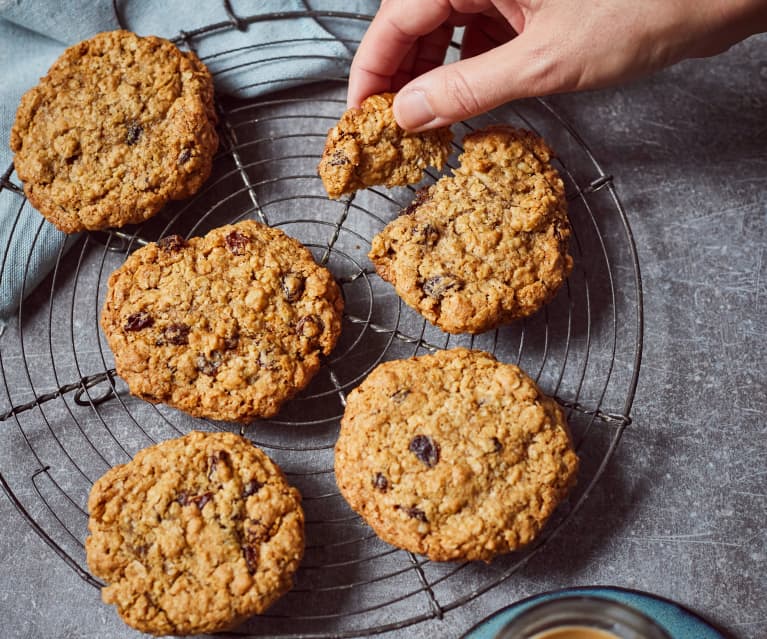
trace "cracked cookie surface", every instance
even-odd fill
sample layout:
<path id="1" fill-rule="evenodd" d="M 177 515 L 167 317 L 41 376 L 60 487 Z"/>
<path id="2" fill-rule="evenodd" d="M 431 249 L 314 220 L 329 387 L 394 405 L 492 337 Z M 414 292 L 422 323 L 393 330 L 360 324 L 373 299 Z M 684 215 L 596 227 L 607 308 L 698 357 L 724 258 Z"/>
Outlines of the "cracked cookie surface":
<path id="1" fill-rule="evenodd" d="M 100 322 L 115 357 L 117 374 L 126 381 L 132 393 L 151 402 L 163 402 L 196 416 L 233 421 L 247 421 L 276 414 L 281 404 L 307 385 L 319 368 L 322 356 L 330 353 L 340 335 L 343 304 L 341 293 L 331 273 L 316 263 L 308 249 L 279 230 L 249 220 L 215 229 L 205 236 L 186 240 L 179 236 L 169 236 L 136 251 L 110 277 Z"/>
<path id="2" fill-rule="evenodd" d="M 11 131 L 10 146 L 15 153 L 14 164 L 30 203 L 62 231 L 70 233 L 86 229 L 94 230 L 141 222 L 155 214 L 169 200 L 185 198 L 196 192 L 211 172 L 212 158 L 218 146 L 211 74 L 194 53 L 181 51 L 169 41 L 154 36 L 140 37 L 128 31 L 108 31 L 68 48 L 35 87 L 23 96 Z"/>
<path id="3" fill-rule="evenodd" d="M 395 93 L 383 93 L 370 96 L 363 101 L 360 108 L 347 109 L 336 126 L 329 130 L 323 154 L 318 170 L 328 195 L 333 199 L 372 185 L 397 186 L 417 183 L 422 179 L 424 171 L 429 165 L 441 170 L 450 154 L 452 134 L 449 128 L 445 127 L 421 133 L 409 133 L 400 128 L 394 118 L 392 107 Z"/>
<path id="4" fill-rule="evenodd" d="M 495 126 L 465 136 L 459 167 L 426 190 L 420 191 L 414 202 L 372 239 L 369 256 L 380 276 L 392 284 L 405 302 L 442 330 L 452 333 L 479 333 L 533 314 L 552 299 L 571 271 L 573 262 L 567 250 L 570 231 L 563 181 L 550 163 L 552 153 L 542 139 L 533 133 L 504 126 Z"/>
<path id="5" fill-rule="evenodd" d="M 490 560 L 496 556 L 530 544 L 574 482 L 578 464 L 563 412 L 555 401 L 543 395 L 531 379 L 515 366 L 500 363 L 486 352 L 456 349 L 430 355 L 381 364 L 349 395 L 335 452 L 335 475 L 342 495 L 384 541 L 434 560 Z"/>
<path id="6" fill-rule="evenodd" d="M 161 443 L 139 452 L 131 462 L 112 468 L 93 485 L 88 501 L 90 534 L 85 543 L 88 566 L 95 575 L 108 583 L 102 590 L 103 602 L 115 605 L 124 621 L 138 630 L 155 634 L 189 634 L 224 630 L 265 609 L 292 587 L 292 578 L 301 560 L 304 547 L 304 518 L 298 491 L 288 485 L 279 467 L 247 440 L 235 434 L 193 432 L 186 436 Z"/>

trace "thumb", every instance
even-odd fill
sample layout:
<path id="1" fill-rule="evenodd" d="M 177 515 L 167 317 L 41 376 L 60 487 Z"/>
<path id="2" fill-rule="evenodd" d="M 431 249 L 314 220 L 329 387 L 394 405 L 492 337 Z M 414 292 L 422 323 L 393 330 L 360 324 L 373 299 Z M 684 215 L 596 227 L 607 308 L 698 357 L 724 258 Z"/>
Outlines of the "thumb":
<path id="1" fill-rule="evenodd" d="M 513 40 L 480 55 L 436 68 L 414 79 L 399 91 L 393 105 L 394 115 L 399 125 L 407 131 L 420 131 L 448 125 L 487 111 L 501 104 L 519 98 L 543 95 L 570 88 L 566 73 L 557 61 L 562 58 L 556 44 L 549 37 L 542 40 L 535 37 L 531 29 L 527 29 Z"/>

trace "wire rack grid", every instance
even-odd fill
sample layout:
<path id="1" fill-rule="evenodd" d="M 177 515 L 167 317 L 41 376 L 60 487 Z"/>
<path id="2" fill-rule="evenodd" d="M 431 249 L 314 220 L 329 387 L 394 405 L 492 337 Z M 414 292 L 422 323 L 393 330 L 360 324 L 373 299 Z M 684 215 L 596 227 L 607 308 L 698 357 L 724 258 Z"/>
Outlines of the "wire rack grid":
<path id="1" fill-rule="evenodd" d="M 577 132 L 544 100 L 523 101 L 454 127 L 457 142 L 470 130 L 499 120 L 540 132 L 558 151 L 557 166 L 567 186 L 574 237 L 571 246 L 576 268 L 554 302 L 524 322 L 476 336 L 446 335 L 410 310 L 375 273 L 366 256 L 372 236 L 412 200 L 415 188 L 369 189 L 337 203 L 327 199 L 315 171 L 326 133 L 343 111 L 346 79 L 342 74 L 318 78 L 316 83 L 245 100 L 218 98 L 222 144 L 211 177 L 195 197 L 169 206 L 148 223 L 126 229 L 82 234 L 68 250 L 61 248 L 53 273 L 19 307 L 14 340 L 6 334 L 0 354 L 0 376 L 7 406 L 0 403 L 0 485 L 26 522 L 77 575 L 96 588 L 102 584 L 88 572 L 82 546 L 87 533 L 87 494 L 93 482 L 111 466 L 127 461 L 141 448 L 195 429 L 231 429 L 231 425 L 193 418 L 131 397 L 113 369 L 113 359 L 97 324 L 108 276 L 133 249 L 168 234 L 197 235 L 222 224 L 250 217 L 279 228 L 302 241 L 341 283 L 346 304 L 341 340 L 309 387 L 273 418 L 243 426 L 239 430 L 277 461 L 305 498 L 308 546 L 295 588 L 263 616 L 253 618 L 233 636 L 338 637 L 370 635 L 441 617 L 502 583 L 520 598 L 509 579 L 566 526 L 598 480 L 630 420 L 641 357 L 643 318 L 640 270 L 629 224 L 610 175 L 603 170 Z M 582 463 L 579 484 L 533 546 L 485 565 L 433 562 L 382 543 L 346 505 L 333 482 L 333 449 L 347 394 L 380 362 L 458 346 L 484 349 L 527 370 L 547 394 L 555 396 L 566 409 Z M 317 11 L 237 17 L 224 2 L 230 20 L 179 34 L 175 43 L 193 50 L 205 38 L 229 29 L 245 30 L 254 22 L 312 17 L 327 24 L 368 22 L 371 16 Z M 242 63 L 241 51 L 220 50 L 202 59 L 218 58 L 217 79 L 244 65 L 269 64 L 286 54 Z M 10 166 L 0 180 L 0 197 L 13 199 L 17 212 L 13 230 L 29 206 Z M 254 43 L 250 48 L 267 50 L 276 43 Z M 423 183 L 432 183 L 438 176 L 431 172 Z M 231 65 L 219 63 L 234 55 Z"/>

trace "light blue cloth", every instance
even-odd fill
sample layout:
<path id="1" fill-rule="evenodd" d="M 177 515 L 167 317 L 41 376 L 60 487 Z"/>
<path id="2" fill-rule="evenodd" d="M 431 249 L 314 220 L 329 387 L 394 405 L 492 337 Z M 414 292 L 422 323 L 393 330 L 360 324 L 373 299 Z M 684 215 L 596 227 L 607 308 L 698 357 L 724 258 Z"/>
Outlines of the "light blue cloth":
<path id="1" fill-rule="evenodd" d="M 244 97 L 253 97 L 321 78 L 347 74 L 356 41 L 361 38 L 367 25 L 365 20 L 332 20 L 308 17 L 251 21 L 244 18 L 256 15 L 314 10 L 373 15 L 379 3 L 374 0 L 230 0 L 228 13 L 224 0 L 167 0 L 161 3 L 150 0 L 124 0 L 117 2 L 118 18 L 111 0 L 0 0 L 0 177 L 12 164 L 12 154 L 9 148 L 9 135 L 16 108 L 23 93 L 35 84 L 65 47 L 102 31 L 123 27 L 142 35 L 157 35 L 172 39 L 184 32 L 191 35 L 186 44 L 191 45 L 213 72 L 218 92 Z M 7 187 L 0 190 L 0 324 L 12 314 L 22 297 L 29 293 L 50 271 L 67 238 L 48 223 L 18 194 Z M 222 29 L 194 36 L 195 29 L 222 22 Z M 19 183 L 14 173 L 10 178 L 15 185 Z M 232 53 L 208 57 L 223 51 Z"/>

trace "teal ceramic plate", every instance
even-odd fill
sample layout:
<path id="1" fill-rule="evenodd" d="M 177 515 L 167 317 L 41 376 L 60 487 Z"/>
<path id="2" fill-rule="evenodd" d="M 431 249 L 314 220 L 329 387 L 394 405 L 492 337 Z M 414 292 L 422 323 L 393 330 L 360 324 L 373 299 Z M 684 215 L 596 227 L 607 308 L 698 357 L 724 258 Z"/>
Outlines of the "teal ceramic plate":
<path id="1" fill-rule="evenodd" d="M 728 639 L 720 631 L 690 610 L 667 599 L 643 592 L 613 587 L 580 587 L 539 594 L 511 605 L 498 611 L 475 626 L 464 635 L 463 639 L 493 639 L 508 622 L 525 610 L 544 601 L 576 595 L 597 597 L 619 602 L 636 609 L 652 619 L 665 630 L 674 639 Z"/>

